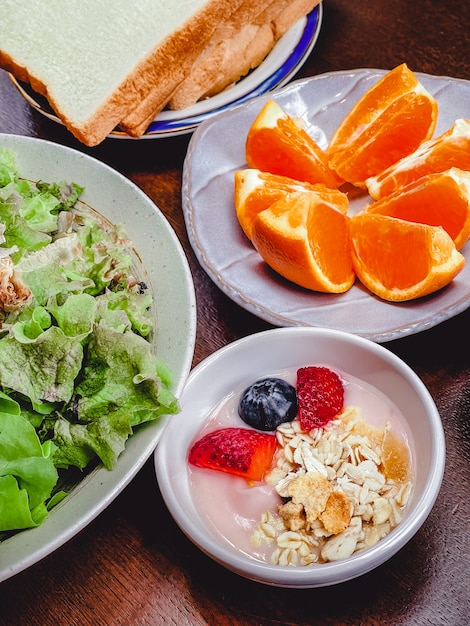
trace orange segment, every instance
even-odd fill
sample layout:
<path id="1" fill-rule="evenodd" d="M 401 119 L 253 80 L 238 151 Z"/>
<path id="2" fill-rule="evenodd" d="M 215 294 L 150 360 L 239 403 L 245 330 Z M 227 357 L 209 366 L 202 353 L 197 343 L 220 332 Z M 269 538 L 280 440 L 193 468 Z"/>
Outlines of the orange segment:
<path id="1" fill-rule="evenodd" d="M 332 138 L 327 149 L 330 167 L 343 179 L 359 187 L 364 187 L 366 179 L 379 173 L 405 156 L 416 150 L 421 143 L 431 137 L 435 129 L 438 110 L 437 103 L 406 65 L 402 64 L 386 74 L 364 94 L 342 121 Z"/>
<path id="2" fill-rule="evenodd" d="M 371 214 L 362 212 L 350 219 L 353 265 L 358 278 L 373 293 L 388 301 L 406 301 L 430 294 L 449 284 L 464 266 L 464 257 L 457 250 L 452 239 L 442 227 L 416 223 L 377 214 Z"/>
<path id="3" fill-rule="evenodd" d="M 439 136 L 424 143 L 414 152 L 365 182 L 370 195 L 375 199 L 380 199 L 417 179 L 429 174 L 442 172 L 454 167 L 464 170 L 470 170 L 470 120 L 457 120 L 451 128 Z"/>
<path id="4" fill-rule="evenodd" d="M 346 214 L 349 204 L 347 195 L 335 189 L 329 189 L 323 185 L 306 183 L 284 176 L 263 172 L 257 169 L 245 169 L 236 171 L 235 175 L 234 198 L 236 213 L 240 224 L 247 237 L 251 240 L 252 225 L 256 215 L 289 193 L 307 191 L 319 193 L 323 200 L 333 203 L 340 210 Z"/>
<path id="5" fill-rule="evenodd" d="M 247 135 L 246 146 L 246 160 L 249 167 L 311 183 L 321 183 L 329 187 L 337 188 L 343 181 L 330 169 L 326 154 L 298 123 L 292 118 L 273 100 L 268 100 L 262 108 L 249 130 Z"/>
<path id="6" fill-rule="evenodd" d="M 256 216 L 253 224 L 252 241 L 259 254 L 269 266 L 285 278 L 305 288 L 322 292 L 339 293 L 347 291 L 354 283 L 355 277 L 352 267 L 348 221 L 348 217 L 333 205 L 323 200 L 319 194 L 307 192 L 294 192 L 279 200 Z"/>
<path id="7" fill-rule="evenodd" d="M 466 242 L 470 236 L 470 173 L 454 168 L 445 172 L 427 175 L 413 182 L 392 194 L 367 206 L 364 210 L 369 213 L 385 215 L 411 221 L 437 226 L 442 226 L 454 241 L 456 248 L 460 249 Z"/>

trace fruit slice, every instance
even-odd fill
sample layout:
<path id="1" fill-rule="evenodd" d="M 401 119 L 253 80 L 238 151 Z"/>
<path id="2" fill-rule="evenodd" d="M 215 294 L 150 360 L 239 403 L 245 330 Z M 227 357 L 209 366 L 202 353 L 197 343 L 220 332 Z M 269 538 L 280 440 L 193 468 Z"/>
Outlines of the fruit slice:
<path id="1" fill-rule="evenodd" d="M 368 213 L 386 215 L 410 221 L 437 226 L 442 226 L 454 241 L 456 248 L 460 249 L 466 242 L 470 235 L 470 172 L 465 172 L 456 168 L 452 168 L 445 172 L 425 176 L 409 184 L 392 194 L 367 206 L 364 210 Z"/>
<path id="2" fill-rule="evenodd" d="M 454 167 L 464 170 L 470 170 L 470 120 L 458 119 L 451 128 L 437 137 L 425 142 L 414 152 L 378 174 L 369 178 L 366 182 L 367 189 L 372 198 L 377 200 L 392 193 L 413 181 L 429 174 L 442 172 Z"/>
<path id="3" fill-rule="evenodd" d="M 242 392 L 238 408 L 238 412 L 243 421 L 254 428 L 264 431 L 274 431 L 279 425 L 293 420 L 297 413 L 297 396 L 296 391 L 286 380 L 271 377 L 258 380 Z"/>
<path id="4" fill-rule="evenodd" d="M 330 169 L 326 154 L 298 123 L 292 118 L 273 100 L 268 100 L 262 108 L 248 132 L 246 142 L 246 160 L 249 167 L 311 183 L 322 183 L 328 187 L 337 188 L 343 181 Z"/>
<path id="5" fill-rule="evenodd" d="M 420 224 L 377 214 L 361 213 L 350 218 L 353 263 L 356 274 L 363 284 L 373 293 L 388 301 L 406 301 L 430 294 L 449 284 L 464 266 L 464 257 L 458 252 L 452 239 L 442 227 Z"/>
<path id="6" fill-rule="evenodd" d="M 347 291 L 354 283 L 355 277 L 352 266 L 348 222 L 349 218 L 332 204 L 325 202 L 318 193 L 306 192 L 295 192 L 288 195 L 257 215 L 253 224 L 252 241 L 259 254 L 269 266 L 285 278 L 305 288 L 321 292 L 338 293 Z"/>
<path id="7" fill-rule="evenodd" d="M 382 452 L 382 458 L 383 472 L 386 477 L 398 483 L 403 483 L 409 479 L 409 469 L 410 465 L 409 450 L 405 442 L 397 437 L 388 428 L 384 434 L 383 441 L 381 446 Z"/>
<path id="8" fill-rule="evenodd" d="M 438 110 L 436 101 L 421 84 L 405 63 L 387 73 L 364 94 L 342 121 L 331 139 L 327 150 L 330 166 L 343 179 L 359 187 L 364 187 L 366 179 L 376 175 L 405 156 L 415 151 L 422 142 L 430 139 L 435 129 Z"/>
<path id="9" fill-rule="evenodd" d="M 274 435 L 243 428 L 223 428 L 207 434 L 193 444 L 189 453 L 189 463 L 198 467 L 220 471 L 243 477 L 249 480 L 258 481 L 262 480 L 265 472 L 270 468 L 277 445 L 277 441 Z"/>
<path id="10" fill-rule="evenodd" d="M 344 387 L 338 374 L 329 368 L 321 366 L 309 366 L 298 369 L 296 386 L 298 398 L 298 415 L 301 427 L 305 431 L 324 426 L 341 412 L 344 406 Z"/>
<path id="11" fill-rule="evenodd" d="M 273 174 L 256 169 L 249 168 L 242 170 L 238 170 L 235 174 L 234 201 L 237 217 L 241 226 L 247 237 L 251 240 L 252 227 L 254 219 L 258 213 L 267 208 L 287 194 L 296 191 L 315 191 L 320 194 L 322 198 L 335 204 L 338 209 L 346 213 L 349 205 L 347 195 L 335 189 L 331 189 L 321 184 L 313 184 L 296 180 L 289 177 Z"/>

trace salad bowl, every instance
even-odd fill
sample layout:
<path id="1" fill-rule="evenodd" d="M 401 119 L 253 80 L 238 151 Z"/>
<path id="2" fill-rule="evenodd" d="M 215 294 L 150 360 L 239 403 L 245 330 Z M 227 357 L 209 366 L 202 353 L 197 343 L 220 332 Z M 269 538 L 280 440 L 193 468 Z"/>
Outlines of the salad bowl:
<path id="1" fill-rule="evenodd" d="M 16 157 L 20 177 L 31 181 L 72 182 L 84 188 L 80 200 L 105 221 L 120 227 L 131 242 L 153 300 L 152 310 L 156 329 L 150 340 L 152 351 L 172 372 L 171 391 L 177 399 L 181 393 L 191 366 L 195 339 L 196 311 L 193 283 L 186 257 L 177 237 L 164 216 L 151 200 L 134 184 L 116 171 L 88 155 L 64 146 L 34 138 L 2 134 L 0 138 L 0 149 L 11 151 Z M 66 496 L 51 510 L 43 522 L 38 525 L 2 538 L 0 542 L 0 581 L 15 575 L 57 549 L 92 521 L 128 484 L 152 453 L 169 419 L 167 414 L 137 427 L 127 441 L 113 468 L 109 470 L 98 464 L 72 482 Z"/>

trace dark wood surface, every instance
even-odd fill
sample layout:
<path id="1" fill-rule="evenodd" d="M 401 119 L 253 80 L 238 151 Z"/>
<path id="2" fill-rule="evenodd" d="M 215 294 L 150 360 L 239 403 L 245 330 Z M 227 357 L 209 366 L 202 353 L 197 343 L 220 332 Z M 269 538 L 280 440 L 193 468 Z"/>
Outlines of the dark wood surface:
<path id="1" fill-rule="evenodd" d="M 470 624 L 470 310 L 430 330 L 385 345 L 414 368 L 431 391 L 442 417 L 447 441 L 447 463 L 442 489 L 432 513 L 414 538 L 395 557 L 370 574 L 336 587 L 308 590 L 289 590 L 267 587 L 238 577 L 211 561 L 187 540 L 167 512 L 156 484 L 152 458 L 121 495 L 81 533 L 50 556 L 0 585 L 0 624 L 80 625 L 85 624 L 151 625 L 155 624 L 194 625 L 369 625 L 376 624 L 411 625 Z M 459 0 L 374 0 L 370 1 L 324 0 L 324 20 L 318 42 L 297 77 L 316 75 L 328 71 L 367 67 L 389 69 L 405 61 L 412 70 L 470 80 L 470 3 Z M 79 145 L 63 128 L 31 109 L 17 92 L 6 74 L 0 71 L 0 132 L 37 136 L 77 148 L 108 163 L 138 184 L 164 212 L 183 244 L 193 272 L 199 314 L 194 365 L 221 346 L 241 337 L 270 327 L 240 308 L 217 289 L 199 266 L 188 243 L 181 208 L 181 183 L 182 167 L 189 137 L 142 141 L 107 141 L 92 150 Z"/>

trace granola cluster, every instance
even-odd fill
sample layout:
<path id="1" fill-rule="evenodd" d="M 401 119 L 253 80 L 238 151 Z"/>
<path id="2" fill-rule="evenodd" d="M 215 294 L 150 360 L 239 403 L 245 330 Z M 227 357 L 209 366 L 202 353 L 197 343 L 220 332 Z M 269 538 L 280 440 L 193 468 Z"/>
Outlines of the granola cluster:
<path id="1" fill-rule="evenodd" d="M 276 465 L 265 478 L 276 490 L 283 500 L 277 511 L 265 511 L 252 537 L 252 544 L 259 547 L 264 541 L 273 546 L 270 562 L 281 565 L 305 565 L 335 561 L 346 558 L 358 551 L 372 546 L 389 533 L 402 520 L 402 512 L 409 499 L 412 488 L 409 453 L 406 443 L 393 435 L 390 422 L 381 428 L 369 425 L 361 417 L 360 408 L 347 406 L 339 416 L 325 428 L 316 428 L 308 432 L 302 430 L 297 420 L 280 425 L 275 432 L 280 446 L 276 454 Z"/>

